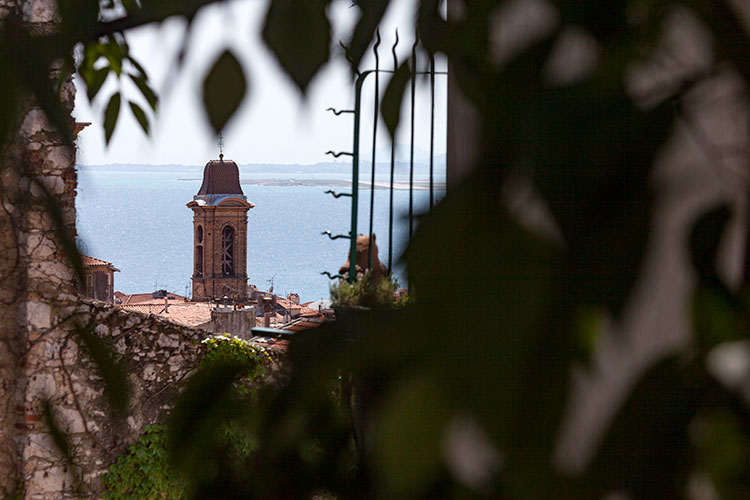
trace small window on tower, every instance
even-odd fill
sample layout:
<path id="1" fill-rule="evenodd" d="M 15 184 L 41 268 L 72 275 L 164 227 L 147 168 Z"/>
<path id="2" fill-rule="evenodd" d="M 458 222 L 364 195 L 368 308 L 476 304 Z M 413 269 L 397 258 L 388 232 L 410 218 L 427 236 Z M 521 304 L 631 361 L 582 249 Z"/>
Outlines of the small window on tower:
<path id="1" fill-rule="evenodd" d="M 234 230 L 232 226 L 226 225 L 222 231 L 222 274 L 226 276 L 234 274 L 233 262 Z"/>
<path id="2" fill-rule="evenodd" d="M 198 243 L 202 243 L 203 237 L 203 227 L 200 225 L 198 225 L 196 231 L 196 238 Z"/>

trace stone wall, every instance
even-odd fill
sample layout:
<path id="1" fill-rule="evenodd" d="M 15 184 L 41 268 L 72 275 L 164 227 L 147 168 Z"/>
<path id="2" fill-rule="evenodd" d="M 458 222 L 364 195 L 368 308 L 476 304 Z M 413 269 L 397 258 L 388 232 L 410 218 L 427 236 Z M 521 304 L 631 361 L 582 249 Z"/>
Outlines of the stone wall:
<path id="1" fill-rule="evenodd" d="M 207 331 L 180 326 L 153 315 L 145 315 L 123 310 L 107 304 L 77 298 L 58 308 L 60 327 L 34 330 L 30 335 L 31 344 L 26 357 L 29 379 L 23 404 L 15 408 L 18 422 L 23 424 L 22 450 L 25 499 L 50 499 L 82 497 L 96 498 L 100 492 L 100 476 L 107 468 L 141 433 L 145 425 L 163 422 L 170 408 L 171 402 L 184 381 L 195 369 L 206 349 L 200 341 L 211 334 Z M 112 347 L 117 359 L 127 371 L 131 397 L 127 415 L 118 418 L 110 408 L 101 378 L 72 329 L 75 323 L 95 333 Z M 44 401 L 49 401 L 54 418 L 70 438 L 75 466 L 71 467 L 55 446 L 45 424 L 41 409 Z M 282 353 L 269 350 L 273 363 L 266 368 L 273 377 L 281 368 Z"/>
<path id="2" fill-rule="evenodd" d="M 237 336 L 242 339 L 250 339 L 253 335 L 251 330 L 256 327 L 256 308 L 253 306 L 245 306 L 240 309 L 236 309 L 232 306 L 224 306 L 220 305 L 211 312 L 211 321 L 200 326 L 207 330 L 218 333 L 229 332 Z"/>
<path id="3" fill-rule="evenodd" d="M 0 492 L 13 492 L 19 483 L 23 467 L 21 442 L 26 428 L 23 419 L 19 421 L 16 409 L 24 406 L 26 387 L 30 379 L 29 358 L 25 355 L 30 333 L 47 329 L 54 320 L 60 296 L 71 296 L 75 287 L 74 275 L 65 255 L 63 234 L 69 241 L 75 233 L 75 151 L 50 125 L 35 101 L 29 97 L 21 99 L 15 132 L 7 141 L 0 152 L 0 398 L 4 405 L 4 411 L 0 411 Z M 47 31 L 54 19 L 48 15 L 54 2 L 39 1 L 22 3 L 22 12 L 37 31 Z M 60 98 L 68 110 L 72 110 L 75 90 L 71 79 L 67 79 L 61 86 Z M 2 1 L 0 5 L 0 16 L 19 9 L 17 2 Z M 59 68 L 52 67 L 52 78 L 56 77 Z"/>

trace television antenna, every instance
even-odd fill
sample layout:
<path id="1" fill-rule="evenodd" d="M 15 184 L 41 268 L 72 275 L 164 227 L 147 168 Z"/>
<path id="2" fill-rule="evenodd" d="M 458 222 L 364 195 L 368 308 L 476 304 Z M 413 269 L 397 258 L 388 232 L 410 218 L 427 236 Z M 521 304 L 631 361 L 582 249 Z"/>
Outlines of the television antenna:
<path id="1" fill-rule="evenodd" d="M 271 295 L 273 292 L 274 285 L 273 287 L 273 285 L 275 276 L 279 273 L 278 272 L 274 274 L 270 279 L 266 280 L 267 283 L 270 283 L 270 286 L 268 291 Z"/>

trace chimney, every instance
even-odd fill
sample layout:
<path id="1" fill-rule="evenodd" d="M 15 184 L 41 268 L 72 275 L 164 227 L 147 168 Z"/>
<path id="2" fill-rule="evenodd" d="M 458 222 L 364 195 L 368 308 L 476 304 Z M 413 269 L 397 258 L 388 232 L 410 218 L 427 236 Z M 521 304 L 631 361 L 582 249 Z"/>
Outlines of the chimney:
<path id="1" fill-rule="evenodd" d="M 264 327 L 269 328 L 270 326 L 270 316 L 272 308 L 271 305 L 271 299 L 264 296 L 259 298 L 260 303 L 262 303 L 262 309 L 264 316 Z"/>
<path id="2" fill-rule="evenodd" d="M 168 311 L 169 304 L 167 295 L 165 295 L 164 298 L 164 310 L 165 314 L 169 314 Z"/>

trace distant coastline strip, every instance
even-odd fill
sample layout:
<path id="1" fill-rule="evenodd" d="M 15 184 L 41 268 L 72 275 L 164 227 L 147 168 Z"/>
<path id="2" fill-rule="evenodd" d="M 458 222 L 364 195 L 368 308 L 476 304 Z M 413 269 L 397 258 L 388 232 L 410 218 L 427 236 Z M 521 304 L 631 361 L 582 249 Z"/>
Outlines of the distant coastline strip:
<path id="1" fill-rule="evenodd" d="M 339 179 L 241 179 L 240 183 L 244 185 L 282 187 L 309 187 L 338 188 L 351 188 L 351 181 Z M 429 190 L 429 180 L 414 180 L 414 190 Z M 409 180 L 399 181 L 394 181 L 394 190 L 409 190 Z M 382 190 L 389 189 L 391 183 L 387 180 L 380 181 L 376 180 L 374 186 L 376 190 Z M 445 190 L 445 182 L 434 182 L 434 189 L 438 191 Z M 366 190 L 370 188 L 370 182 L 360 182 L 359 189 Z M 200 179 L 192 178 L 180 178 L 179 181 L 200 181 Z"/>

